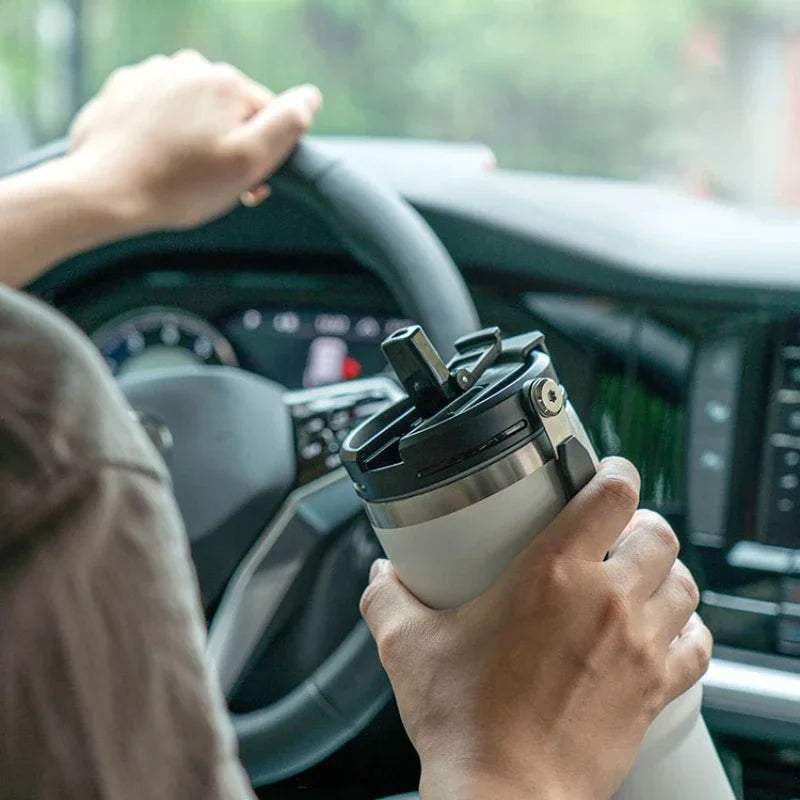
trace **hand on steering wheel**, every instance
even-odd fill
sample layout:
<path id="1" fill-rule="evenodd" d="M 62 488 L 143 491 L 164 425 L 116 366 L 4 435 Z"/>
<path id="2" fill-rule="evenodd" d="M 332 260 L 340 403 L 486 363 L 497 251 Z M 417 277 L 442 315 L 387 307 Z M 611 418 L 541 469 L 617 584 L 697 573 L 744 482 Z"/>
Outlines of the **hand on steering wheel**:
<path id="1" fill-rule="evenodd" d="M 182 50 L 172 56 L 156 55 L 136 66 L 117 69 L 106 82 L 98 95 L 83 108 L 70 129 L 69 150 L 75 161 L 80 161 L 87 181 L 113 205 L 118 207 L 131 233 L 158 228 L 180 228 L 196 226 L 231 209 L 240 197 L 249 205 L 255 205 L 268 194 L 261 182 L 283 163 L 322 106 L 320 90 L 310 85 L 297 86 L 277 95 L 228 64 L 211 63 L 196 51 Z"/>

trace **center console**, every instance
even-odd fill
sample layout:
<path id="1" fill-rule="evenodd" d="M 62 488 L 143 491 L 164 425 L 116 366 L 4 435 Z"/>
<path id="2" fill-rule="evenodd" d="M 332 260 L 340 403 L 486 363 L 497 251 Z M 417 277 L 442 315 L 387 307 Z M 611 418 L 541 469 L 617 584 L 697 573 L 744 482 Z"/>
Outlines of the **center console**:
<path id="1" fill-rule="evenodd" d="M 753 334 L 757 327 L 701 343 L 697 349 L 689 399 L 690 426 L 687 441 L 687 537 L 700 550 L 705 571 L 704 604 L 719 643 L 766 653 L 800 656 L 800 319 L 790 319 L 767 325 L 761 337 Z"/>
<path id="2" fill-rule="evenodd" d="M 667 516 L 683 541 L 681 557 L 690 566 L 701 588 L 701 613 L 715 637 L 714 659 L 704 681 L 704 713 L 711 729 L 730 743 L 749 775 L 758 774 L 754 753 L 770 766 L 764 774 L 797 780 L 797 765 L 780 759 L 800 757 L 800 315 L 790 313 L 637 303 L 533 294 L 525 302 L 560 364 L 576 364 L 575 374 L 563 376 L 601 455 L 624 455 L 636 463 L 642 477 L 642 504 Z M 795 793 L 767 794 L 763 797 L 800 797 L 800 779 Z"/>

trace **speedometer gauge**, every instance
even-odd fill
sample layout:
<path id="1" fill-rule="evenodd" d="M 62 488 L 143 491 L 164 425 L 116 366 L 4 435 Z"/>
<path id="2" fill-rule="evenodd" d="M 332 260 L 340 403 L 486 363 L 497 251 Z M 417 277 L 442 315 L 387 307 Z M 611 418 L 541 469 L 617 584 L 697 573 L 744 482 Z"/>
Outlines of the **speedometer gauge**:
<path id="1" fill-rule="evenodd" d="M 121 375 L 167 367 L 197 364 L 238 366 L 236 356 L 230 344 L 219 331 L 199 317 L 176 308 L 152 307 L 136 310 L 113 319 L 93 334 L 92 338 L 114 374 Z"/>

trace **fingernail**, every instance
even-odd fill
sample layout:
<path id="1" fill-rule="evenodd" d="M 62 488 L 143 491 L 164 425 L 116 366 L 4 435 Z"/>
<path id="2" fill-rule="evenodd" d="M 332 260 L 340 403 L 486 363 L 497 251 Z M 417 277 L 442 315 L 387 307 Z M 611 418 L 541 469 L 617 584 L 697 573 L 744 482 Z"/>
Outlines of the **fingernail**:
<path id="1" fill-rule="evenodd" d="M 298 94 L 299 98 L 308 108 L 312 114 L 316 114 L 320 109 L 322 102 L 322 96 L 320 90 L 312 84 L 306 84 L 298 87 Z"/>
<path id="2" fill-rule="evenodd" d="M 253 208 L 257 206 L 270 196 L 271 192 L 271 187 L 266 184 L 259 184 L 241 193 L 239 199 L 243 206 Z"/>
<path id="3" fill-rule="evenodd" d="M 372 582 L 378 574 L 384 570 L 388 564 L 388 559 L 379 558 L 374 561 L 371 566 L 369 574 L 369 582 Z"/>

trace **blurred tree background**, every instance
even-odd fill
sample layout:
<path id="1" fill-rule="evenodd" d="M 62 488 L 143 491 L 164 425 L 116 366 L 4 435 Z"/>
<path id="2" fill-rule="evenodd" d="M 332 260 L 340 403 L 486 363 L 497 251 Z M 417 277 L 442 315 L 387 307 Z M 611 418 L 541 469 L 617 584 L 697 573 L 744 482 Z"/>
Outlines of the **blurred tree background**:
<path id="1" fill-rule="evenodd" d="M 95 91 L 113 68 L 154 54 L 193 46 L 214 59 L 231 61 L 275 90 L 308 80 L 323 88 L 326 106 L 316 129 L 319 133 L 352 133 L 482 141 L 491 146 L 504 166 L 613 177 L 682 180 L 692 169 L 698 141 L 689 124 L 718 102 L 721 51 L 741 33 L 742 21 L 773 14 L 778 0 L 356 0 L 0 0 L 0 134 L 7 133 L 0 157 L 63 133 L 77 105 Z M 720 189 L 736 195 L 735 186 Z"/>

